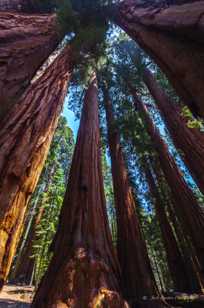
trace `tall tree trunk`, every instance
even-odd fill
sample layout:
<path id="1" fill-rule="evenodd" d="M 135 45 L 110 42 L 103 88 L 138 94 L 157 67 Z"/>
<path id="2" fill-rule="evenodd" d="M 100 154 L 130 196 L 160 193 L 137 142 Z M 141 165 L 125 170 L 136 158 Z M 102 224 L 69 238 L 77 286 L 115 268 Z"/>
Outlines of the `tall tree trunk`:
<path id="1" fill-rule="evenodd" d="M 36 15 L 6 12 L 0 12 L 0 68 L 1 66 L 0 75 L 0 118 L 2 118 L 8 110 L 20 97 L 25 90 L 29 85 L 31 80 L 35 74 L 37 70 L 48 57 L 52 51 L 56 48 L 60 38 L 57 32 L 56 17 L 55 15 Z"/>
<path id="2" fill-rule="evenodd" d="M 36 209 L 39 203 L 40 191 L 40 189 L 36 189 L 34 195 L 36 195 L 36 197 L 35 202 L 30 202 L 27 209 L 23 225 L 23 233 L 19 241 L 19 245 L 16 252 L 16 256 L 14 258 L 10 272 L 9 279 L 13 284 L 13 282 L 15 283 L 20 281 L 20 279 L 17 280 L 16 278 L 16 274 L 15 272 L 17 268 L 18 270 L 18 262 L 24 252 L 30 233 L 30 228 L 31 230 L 32 225 L 35 215 Z M 42 186 L 41 189 L 42 191 Z"/>
<path id="3" fill-rule="evenodd" d="M 203 285 L 202 280 L 202 276 L 201 279 L 198 270 L 197 272 L 197 267 L 199 267 L 198 263 L 193 250 L 192 248 L 192 244 L 189 240 L 188 235 L 186 235 L 185 230 L 183 230 L 179 220 L 178 219 L 175 212 L 174 200 L 171 198 L 167 204 L 169 216 L 169 219 L 173 228 L 180 247 L 180 250 L 182 253 L 188 278 L 187 277 L 190 286 L 190 290 L 194 293 L 199 293 L 202 288 Z"/>
<path id="4" fill-rule="evenodd" d="M 188 236 L 188 238 L 192 241 L 198 261 L 198 266 L 197 271 L 200 276 L 202 290 L 204 285 L 204 244 L 203 240 L 204 236 L 204 214 L 203 210 L 198 203 L 193 193 L 186 183 L 182 176 L 180 171 L 171 155 L 169 153 L 167 145 L 163 141 L 160 136 L 158 131 L 154 125 L 151 119 L 146 107 L 143 103 L 139 98 L 136 93 L 133 93 L 136 108 L 140 110 L 144 115 L 147 126 L 148 131 L 152 139 L 154 145 L 159 155 L 161 166 L 173 195 L 175 200 L 174 204 L 176 213 L 180 220 L 184 231 Z"/>
<path id="5" fill-rule="evenodd" d="M 159 266 L 158 258 L 155 253 L 155 250 L 150 247 L 150 251 L 152 256 L 152 261 L 153 267 L 157 277 L 158 282 L 157 282 L 159 286 L 162 293 L 165 293 L 166 289 L 165 287 L 165 283 L 163 277 L 163 273 L 162 275 L 161 270 Z"/>
<path id="6" fill-rule="evenodd" d="M 108 133 L 108 141 L 110 150 L 113 181 L 114 195 L 118 228 L 117 233 L 117 250 L 122 273 L 122 284 L 125 297 L 131 302 L 138 302 L 139 308 L 143 298 L 145 295 L 149 298 L 158 295 L 158 291 L 151 267 L 145 242 L 141 231 L 139 219 L 137 215 L 134 197 L 129 182 L 128 175 L 121 147 L 119 134 L 115 126 L 115 123 L 112 105 L 109 98 L 108 89 L 104 85 L 104 103 L 106 114 Z M 156 307 L 160 307 L 160 302 L 154 306 Z M 153 303 L 151 303 L 151 307 L 153 307 Z"/>
<path id="7" fill-rule="evenodd" d="M 168 265 L 172 279 L 174 284 L 174 288 L 176 291 L 187 292 L 191 292 L 196 291 L 191 289 L 191 285 L 188 281 L 188 276 L 186 272 L 185 262 L 179 248 L 171 226 L 168 219 L 164 206 L 164 203 L 161 198 L 158 188 L 151 170 L 148 163 L 145 168 L 145 173 L 149 187 L 151 195 L 153 196 L 157 219 L 159 223 L 162 237 L 166 253 Z"/>
<path id="8" fill-rule="evenodd" d="M 157 105 L 161 113 L 169 131 L 176 147 L 182 151 L 184 155 L 182 156 L 185 162 L 193 176 L 201 192 L 204 194 L 204 134 L 200 132 L 197 128 L 187 128 L 187 122 L 181 114 L 181 109 L 177 106 L 175 102 L 171 100 L 168 96 L 157 83 L 152 73 L 148 69 L 144 69 L 144 81 L 148 88 L 151 94 L 154 98 Z"/>
<path id="9" fill-rule="evenodd" d="M 69 307 L 123 307 L 126 305 L 120 297 L 118 293 L 119 289 L 119 274 L 117 261 L 112 244 L 106 211 L 101 166 L 98 111 L 98 103 L 97 99 L 98 91 L 96 78 L 93 77 L 85 96 L 80 126 L 74 155 L 71 168 L 68 186 L 60 216 L 60 220 L 58 230 L 55 238 L 53 242 L 54 256 L 36 294 L 32 307 L 40 308 Z"/>
<path id="10" fill-rule="evenodd" d="M 1 124 L 0 129 L 0 227 L 0 286 L 2 286 L 9 272 L 10 267 L 21 232 L 28 201 L 35 188 L 47 154 L 63 103 L 66 94 L 68 81 L 70 76 L 70 49 L 67 47 L 34 83 L 30 85 L 25 93 Z"/>
<path id="11" fill-rule="evenodd" d="M 158 8 L 150 4 L 146 5 L 138 5 L 138 2 L 133 0 L 126 0 L 118 6 L 118 10 L 113 17 L 116 23 L 122 28 L 152 57 L 165 73 L 178 93 L 194 114 L 204 116 L 204 93 L 203 89 L 204 73 L 204 51 L 203 40 L 204 24 L 203 20 L 204 6 L 204 1 L 200 1 L 167 7 L 162 7 Z"/>
<path id="12" fill-rule="evenodd" d="M 11 271 L 12 275 L 11 280 L 10 277 L 9 280 L 13 283 L 23 283 L 27 285 L 29 285 L 31 280 L 35 262 L 34 258 L 31 258 L 32 254 L 33 241 L 35 237 L 36 223 L 36 219 L 34 218 L 31 225 L 25 244 L 21 253 L 18 257 L 18 258 L 16 262 L 14 270 Z"/>
<path id="13" fill-rule="evenodd" d="M 31 280 L 34 267 L 35 263 L 34 258 L 31 258 L 33 253 L 33 245 L 36 238 L 36 235 L 37 227 L 40 223 L 44 213 L 45 208 L 44 205 L 45 201 L 44 195 L 38 202 L 37 209 L 35 210 L 36 212 L 32 220 L 30 228 L 23 248 L 18 257 L 15 266 L 14 271 L 12 275 L 12 280 L 19 282 L 17 281 L 23 282 L 27 284 L 29 284 Z M 51 168 L 46 172 L 48 173 L 46 177 L 46 183 L 43 190 L 43 194 L 47 194 L 49 190 L 52 179 L 55 173 L 55 166 L 51 166 Z"/>
<path id="14" fill-rule="evenodd" d="M 153 171 L 157 179 L 157 182 L 160 183 L 160 192 L 164 198 L 165 206 L 168 213 L 168 218 L 172 228 L 180 250 L 183 257 L 185 268 L 186 273 L 189 286 L 189 290 L 194 293 L 194 292 L 199 293 L 202 288 L 202 282 L 200 279 L 199 273 L 197 271 L 197 260 L 195 257 L 194 251 L 192 248 L 192 244 L 188 236 L 182 228 L 182 226 L 177 216 L 175 211 L 176 207 L 174 203 L 178 200 L 174 200 L 174 196 L 171 192 L 167 183 L 163 172 L 162 171 L 159 161 L 155 161 L 155 162 L 152 166 L 154 170 Z"/>
<path id="15" fill-rule="evenodd" d="M 31 224 L 24 246 L 17 259 L 12 277 L 12 281 L 18 282 L 22 282 L 26 284 L 29 284 L 31 280 L 35 262 L 34 258 L 32 258 L 33 249 L 33 245 L 36 238 L 36 230 L 43 216 L 44 211 L 44 207 L 42 203 L 42 199 L 38 208 L 37 212 L 32 221 Z"/>

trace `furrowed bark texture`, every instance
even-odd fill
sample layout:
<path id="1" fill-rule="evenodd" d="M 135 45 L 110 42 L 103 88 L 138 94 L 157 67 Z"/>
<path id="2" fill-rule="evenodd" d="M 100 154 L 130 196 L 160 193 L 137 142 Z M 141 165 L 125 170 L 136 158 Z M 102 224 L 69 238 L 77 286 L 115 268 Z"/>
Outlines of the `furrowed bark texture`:
<path id="1" fill-rule="evenodd" d="M 118 7 L 118 11 L 113 17 L 116 23 L 128 33 L 155 61 L 159 65 L 171 82 L 178 94 L 182 99 L 184 103 L 188 105 L 192 112 L 196 115 L 204 116 L 204 93 L 203 89 L 204 73 L 204 47 L 203 43 L 204 29 L 204 1 L 200 1 L 167 7 L 156 7 L 151 5 L 143 7 L 133 0 L 126 0 Z"/>
<path id="2" fill-rule="evenodd" d="M 128 174 L 124 159 L 120 142 L 120 137 L 118 131 L 115 127 L 115 123 L 112 105 L 110 101 L 107 88 L 104 88 L 104 105 L 106 110 L 106 114 L 108 133 L 108 139 L 110 151 L 113 182 L 117 221 L 118 228 L 117 231 L 117 250 L 122 273 L 122 284 L 124 296 L 128 299 L 128 301 L 141 306 L 143 296 L 151 297 L 154 296 L 159 296 L 150 263 L 144 238 L 143 238 L 138 217 L 136 211 L 136 206 L 132 190 L 129 183 Z M 156 303 L 154 307 L 162 307 L 162 303 Z M 153 307 L 153 303 L 151 303 L 150 307 Z"/>
<path id="3" fill-rule="evenodd" d="M 166 253 L 169 270 L 174 284 L 174 290 L 181 292 L 191 292 L 196 290 L 192 290 L 191 285 L 188 281 L 188 274 L 186 273 L 186 269 L 185 262 L 181 253 L 171 226 L 167 216 L 163 201 L 160 196 L 160 192 L 159 191 L 153 175 L 151 169 L 146 165 L 145 169 L 145 173 L 147 180 L 149 186 L 150 192 L 154 199 L 154 204 L 156 212 L 157 219 L 159 223 L 162 237 Z"/>
<path id="4" fill-rule="evenodd" d="M 173 158 L 169 153 L 168 148 L 161 138 L 157 129 L 154 125 L 150 117 L 146 107 L 143 103 L 139 98 L 135 92 L 134 95 L 134 99 L 136 108 L 140 110 L 144 116 L 147 124 L 148 130 L 153 142 L 156 149 L 159 155 L 161 166 L 165 175 L 167 181 L 174 197 L 175 212 L 179 219 L 182 225 L 184 231 L 193 245 L 195 250 L 195 258 L 197 259 L 198 263 L 197 271 L 200 278 L 202 289 L 204 285 L 204 245 L 203 241 L 204 233 L 204 214 L 203 210 L 199 205 L 192 191 L 188 186 L 182 176 L 180 171 L 177 166 Z"/>
<path id="5" fill-rule="evenodd" d="M 7 277 L 21 232 L 28 201 L 35 188 L 45 160 L 57 123 L 67 89 L 67 85 L 70 75 L 69 71 L 70 57 L 70 51 L 68 46 L 45 71 L 41 77 L 28 87 L 26 92 L 1 124 L 0 129 L 0 239 L 0 281 L 2 286 Z"/>
<path id="6" fill-rule="evenodd" d="M 2 118 L 10 107 L 18 100 L 29 84 L 38 69 L 57 46 L 60 39 L 59 35 L 57 34 L 56 15 L 25 14 L 8 12 L 0 12 L 0 91 L 0 118 Z"/>
<path id="7" fill-rule="evenodd" d="M 91 82 L 85 96 L 80 126 L 69 178 L 68 186 L 63 205 L 58 230 L 53 243 L 54 256 L 36 294 L 32 307 L 39 308 L 45 308 L 72 307 L 76 308 L 95 307 L 128 307 L 118 294 L 119 288 L 119 273 L 117 261 L 113 248 L 111 238 L 106 212 L 101 165 L 99 131 L 98 108 L 98 103 L 97 99 L 98 91 L 96 78 L 94 77 Z"/>
<path id="8" fill-rule="evenodd" d="M 184 155 L 182 157 L 194 178 L 201 192 L 204 194 L 204 134 L 200 132 L 197 128 L 188 128 L 187 124 L 187 120 L 183 118 L 181 109 L 175 102 L 171 100 L 168 96 L 158 84 L 153 75 L 148 69 L 144 69 L 144 81 L 147 86 L 157 105 L 161 113 L 176 147 L 178 149 L 182 150 Z"/>

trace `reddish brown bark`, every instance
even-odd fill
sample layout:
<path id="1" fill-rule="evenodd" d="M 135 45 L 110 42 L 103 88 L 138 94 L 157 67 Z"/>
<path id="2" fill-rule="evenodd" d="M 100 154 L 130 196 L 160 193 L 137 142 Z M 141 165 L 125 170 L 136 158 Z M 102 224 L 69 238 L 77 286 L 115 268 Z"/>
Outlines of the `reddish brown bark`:
<path id="1" fill-rule="evenodd" d="M 104 103 L 106 114 L 108 133 L 108 141 L 110 150 L 114 192 L 114 197 L 115 201 L 117 222 L 118 227 L 117 232 L 117 250 L 122 273 L 122 284 L 125 297 L 131 302 L 135 304 L 141 305 L 143 296 L 151 297 L 154 296 L 159 295 L 154 278 L 149 259 L 146 246 L 145 241 L 142 235 L 140 224 L 136 211 L 136 206 L 132 190 L 129 183 L 128 174 L 124 159 L 120 142 L 120 137 L 117 128 L 115 127 L 115 123 L 112 105 L 109 98 L 108 89 L 104 86 Z M 160 307 L 161 303 L 159 303 L 153 307 Z"/>
<path id="2" fill-rule="evenodd" d="M 189 241 L 189 237 L 188 236 L 182 228 L 182 227 L 175 212 L 175 210 L 174 201 L 172 197 L 171 200 L 168 200 L 167 205 L 168 207 L 169 219 L 171 222 L 172 227 L 174 228 L 174 232 L 178 240 L 179 246 L 182 253 L 183 257 L 185 263 L 186 273 L 189 277 L 187 279 L 190 287 L 191 293 L 197 293 L 202 292 L 203 285 L 202 278 L 202 276 L 200 279 L 199 271 L 197 271 L 197 266 L 199 269 L 199 265 L 197 259 L 195 255 L 192 247 L 192 243 Z"/>
<path id="3" fill-rule="evenodd" d="M 152 57 L 165 73 L 178 93 L 194 114 L 204 116 L 204 93 L 203 89 L 204 71 L 204 50 L 203 43 L 204 20 L 203 16 L 204 12 L 204 1 L 200 1 L 179 5 L 171 6 L 167 8 L 163 7 L 158 8 L 150 5 L 144 7 L 136 1 L 126 0 L 119 6 L 117 14 L 114 17 L 116 23 L 120 26 Z"/>
<path id="4" fill-rule="evenodd" d="M 204 245 L 203 241 L 204 233 L 204 214 L 203 210 L 199 205 L 192 191 L 188 186 L 182 176 L 180 171 L 177 166 L 173 158 L 170 154 L 167 146 L 163 141 L 160 136 L 158 131 L 154 125 L 149 115 L 146 107 L 136 94 L 134 92 L 134 99 L 136 107 L 143 113 L 147 126 L 148 131 L 152 139 L 154 145 L 159 155 L 161 166 L 165 175 L 166 179 L 174 197 L 175 202 L 174 203 L 176 215 L 178 216 L 184 231 L 190 240 L 191 240 L 195 250 L 195 256 L 198 261 L 197 273 L 198 271 L 203 289 L 204 284 Z"/>
<path id="5" fill-rule="evenodd" d="M 36 71 L 56 47 L 60 38 L 57 33 L 56 20 L 56 15 L 29 15 L 17 13 L 0 12 L 0 68 L 1 66 L 0 75 L 0 117 L 3 117 L 5 113 L 19 98 L 28 86 Z"/>
<path id="6" fill-rule="evenodd" d="M 146 164 L 145 173 L 147 180 L 149 186 L 150 192 L 154 199 L 154 204 L 156 212 L 156 216 L 160 226 L 162 238 L 166 252 L 167 260 L 169 269 L 174 285 L 174 290 L 182 292 L 189 292 L 196 291 L 191 289 L 191 284 L 188 280 L 188 275 L 186 269 L 185 262 L 178 246 L 177 241 L 173 232 L 172 228 L 168 219 L 164 205 L 164 203 L 161 198 L 157 185 L 150 169 Z"/>
<path id="7" fill-rule="evenodd" d="M 204 134 L 200 132 L 197 128 L 187 128 L 187 120 L 185 120 L 181 114 L 181 108 L 173 101 L 169 97 L 157 83 L 152 73 L 148 69 L 144 69 L 144 81 L 148 88 L 151 94 L 154 98 L 157 105 L 161 113 L 169 131 L 176 147 L 182 151 L 184 155 L 182 157 L 187 165 L 195 180 L 202 193 L 204 194 L 204 172 L 203 174 L 204 166 Z"/>
<path id="8" fill-rule="evenodd" d="M 32 84 L 29 87 L 25 93 L 1 124 L 0 129 L 0 232 L 0 281 L 2 286 L 9 272 L 10 267 L 20 236 L 23 222 L 28 201 L 36 185 L 44 163 L 63 103 L 67 88 L 70 73 L 68 71 L 70 68 L 70 51 L 68 46 L 45 71 L 41 77 Z"/>
<path id="9" fill-rule="evenodd" d="M 99 126 L 98 113 L 98 105 L 97 96 L 98 94 L 96 77 L 94 77 L 91 82 L 85 96 L 80 126 L 74 155 L 71 168 L 69 182 L 60 217 L 59 227 L 53 244 L 54 256 L 37 292 L 32 307 L 40 308 L 69 307 L 77 308 L 82 307 L 123 307 L 126 305 L 120 297 L 118 293 L 119 289 L 119 271 L 116 257 L 113 249 L 106 211 L 101 167 L 100 152 Z"/>
<path id="10" fill-rule="evenodd" d="M 197 266 L 199 267 L 196 260 L 194 252 L 192 248 L 192 244 L 188 236 L 182 228 L 182 226 L 175 212 L 176 206 L 173 204 L 178 200 L 174 200 L 174 196 L 171 192 L 167 183 L 164 175 L 161 169 L 159 162 L 154 160 L 154 164 L 152 165 L 153 171 L 157 180 L 157 183 L 159 183 L 160 191 L 159 191 L 162 197 L 163 204 L 165 207 L 167 213 L 168 211 L 168 219 L 170 223 L 171 227 L 174 231 L 173 233 L 177 241 L 183 260 L 185 266 L 185 270 L 190 293 L 199 293 L 202 289 L 202 282 L 200 279 L 199 274 L 197 270 Z"/>

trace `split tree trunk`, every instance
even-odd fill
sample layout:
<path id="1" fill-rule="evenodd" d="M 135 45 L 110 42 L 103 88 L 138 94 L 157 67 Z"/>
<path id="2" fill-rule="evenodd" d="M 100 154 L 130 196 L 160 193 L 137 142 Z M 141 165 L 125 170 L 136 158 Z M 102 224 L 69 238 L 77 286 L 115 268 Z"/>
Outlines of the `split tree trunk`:
<path id="1" fill-rule="evenodd" d="M 127 307 L 117 292 L 119 291 L 119 280 L 120 278 L 117 261 L 112 244 L 106 211 L 102 174 L 101 165 L 98 112 L 98 103 L 97 99 L 98 91 L 96 78 L 94 77 L 91 82 L 85 96 L 80 126 L 74 155 L 71 168 L 68 186 L 60 216 L 60 220 L 58 230 L 53 243 L 54 256 L 36 294 L 32 307 L 41 308 L 71 307 L 75 308 L 84 307 Z"/>
<path id="2" fill-rule="evenodd" d="M 129 182 L 128 175 L 120 143 L 119 133 L 115 127 L 115 123 L 112 105 L 109 98 L 108 89 L 104 85 L 104 103 L 106 114 L 108 133 L 108 141 L 110 150 L 114 192 L 114 196 L 116 209 L 117 223 L 117 250 L 122 273 L 122 284 L 124 295 L 128 300 L 129 302 L 134 303 L 138 307 L 142 307 L 142 298 L 146 295 L 149 299 L 153 296 L 159 296 L 158 291 L 150 263 L 148 255 L 145 241 L 142 235 L 140 224 L 136 210 L 136 206 L 132 191 Z M 151 302 L 150 307 L 162 307 L 161 303 L 158 302 L 155 306 Z"/>
<path id="3" fill-rule="evenodd" d="M 177 241 L 174 234 L 166 213 L 165 208 L 156 183 L 154 177 L 150 168 L 146 165 L 145 169 L 145 173 L 147 180 L 149 186 L 150 192 L 154 199 L 154 203 L 156 212 L 156 216 L 160 226 L 162 238 L 166 252 L 167 260 L 169 269 L 174 285 L 174 290 L 180 292 L 189 292 L 191 293 L 196 290 L 192 290 L 191 285 L 188 281 L 188 274 L 186 273 L 186 269 L 185 262 L 178 246 Z"/>
<path id="4" fill-rule="evenodd" d="M 70 49 L 67 47 L 45 71 L 41 77 L 28 87 L 26 92 L 10 112 L 0 126 L 0 239 L 0 286 L 2 287 L 7 277 L 21 232 L 28 201 L 35 188 L 49 149 L 50 143 L 52 139 L 67 90 L 67 86 L 70 75 L 69 71 L 70 67 Z"/>
<path id="5" fill-rule="evenodd" d="M 60 39 L 60 38 L 57 32 L 56 17 L 55 15 L 26 14 L 7 12 L 0 12 L 0 68 L 1 66 L 0 75 L 0 118 L 2 118 L 11 106 L 18 100 L 29 84 L 38 69 L 56 47 Z"/>
<path id="6" fill-rule="evenodd" d="M 159 8 L 151 5 L 138 5 L 138 2 L 133 0 L 126 0 L 118 6 L 118 10 L 113 17 L 116 23 L 122 28 L 152 57 L 165 73 L 182 99 L 189 107 L 194 114 L 204 116 L 204 93 L 203 89 L 204 73 L 204 48 L 203 44 L 204 26 L 204 1 L 199 1 L 185 4 Z"/>
<path id="7" fill-rule="evenodd" d="M 202 290 L 204 286 L 204 244 L 203 240 L 204 236 L 204 212 L 198 203 L 193 193 L 186 183 L 182 176 L 180 171 L 171 155 L 169 153 L 167 145 L 163 141 L 160 136 L 158 131 L 154 125 L 150 117 L 146 107 L 136 94 L 135 92 L 133 95 L 136 107 L 138 109 L 144 114 L 145 120 L 147 124 L 147 128 L 150 135 L 152 139 L 154 145 L 159 155 L 161 166 L 165 175 L 166 179 L 174 197 L 175 202 L 174 203 L 176 215 L 178 216 L 181 223 L 184 231 L 192 242 L 198 262 L 197 273 L 198 271 L 201 283 Z"/>
<path id="8" fill-rule="evenodd" d="M 157 83 L 152 73 L 148 69 L 144 69 L 144 81 L 147 86 L 157 105 L 161 113 L 176 147 L 178 149 L 182 150 L 184 155 L 182 157 L 194 178 L 201 192 L 204 194 L 204 137 L 204 133 L 199 132 L 197 128 L 187 128 L 187 122 L 181 114 L 181 108 L 178 107 L 174 101 L 171 100 L 168 96 Z"/>

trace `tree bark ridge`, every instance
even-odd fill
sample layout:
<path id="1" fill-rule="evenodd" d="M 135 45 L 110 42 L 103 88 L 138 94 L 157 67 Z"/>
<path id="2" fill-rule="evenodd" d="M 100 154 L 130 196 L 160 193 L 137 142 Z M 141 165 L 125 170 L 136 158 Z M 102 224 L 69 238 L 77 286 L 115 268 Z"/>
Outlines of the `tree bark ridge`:
<path id="1" fill-rule="evenodd" d="M 57 32 L 56 16 L 54 15 L 26 14 L 14 12 L 0 12 L 0 65 L 1 69 L 0 74 L 0 117 L 3 117 L 11 106 L 17 102 L 20 97 L 29 85 L 35 73 L 56 47 L 59 42 L 60 38 Z"/>
<path id="2" fill-rule="evenodd" d="M 70 51 L 68 46 L 45 71 L 41 77 L 32 84 L 29 87 L 25 93 L 1 124 L 0 131 L 0 234 L 1 239 L 0 246 L 0 280 L 2 286 L 7 277 L 16 248 L 21 233 L 27 205 L 31 195 L 34 190 L 43 167 L 62 107 L 67 90 L 67 86 L 70 75 Z"/>
<path id="3" fill-rule="evenodd" d="M 200 132 L 197 128 L 188 128 L 187 124 L 187 120 L 182 116 L 182 111 L 180 107 L 172 100 L 168 96 L 164 91 L 158 84 L 155 79 L 152 73 L 146 68 L 144 71 L 144 81 L 154 99 L 157 106 L 166 124 L 175 145 L 177 149 L 181 150 L 183 153 L 182 157 L 184 160 L 200 190 L 204 195 L 204 174 L 202 171 L 204 168 L 204 134 Z"/>
<path id="4" fill-rule="evenodd" d="M 204 70 L 204 48 L 203 43 L 204 15 L 204 1 L 199 1 L 175 6 L 156 8 L 150 5 L 143 7 L 139 6 L 137 1 L 126 0 L 119 5 L 118 11 L 112 16 L 116 23 L 123 29 L 151 56 L 164 72 L 185 104 L 187 104 L 194 115 L 204 116 L 204 94 L 203 90 Z"/>
<path id="5" fill-rule="evenodd" d="M 197 272 L 199 276 L 200 282 L 201 290 L 203 290 L 204 282 L 204 277 L 203 273 L 204 263 L 203 264 L 204 256 L 204 247 L 202 239 L 204 235 L 204 212 L 198 203 L 192 191 L 188 186 L 182 176 L 180 171 L 175 162 L 173 158 L 169 153 L 167 146 L 161 138 L 159 133 L 157 129 L 154 125 L 152 121 L 148 112 L 147 108 L 138 96 L 133 91 L 133 96 L 135 104 L 136 109 L 140 111 L 144 116 L 148 131 L 150 135 L 154 145 L 159 155 L 161 166 L 175 201 L 173 204 L 175 207 L 175 212 L 179 219 L 182 226 L 183 230 L 187 235 L 192 242 L 195 259 L 197 263 Z"/>
<path id="6" fill-rule="evenodd" d="M 159 296 L 159 294 L 151 267 L 148 255 L 145 241 L 143 237 L 139 220 L 137 214 L 136 205 L 132 190 L 129 183 L 128 174 L 120 142 L 119 132 L 115 126 L 115 122 L 113 110 L 110 100 L 107 87 L 104 85 L 104 103 L 106 114 L 108 133 L 108 141 L 110 150 L 112 174 L 113 178 L 114 197 L 115 201 L 117 222 L 117 246 L 118 256 L 121 267 L 123 292 L 127 300 L 141 307 L 144 305 L 143 297 L 145 296 L 149 299 L 153 296 Z M 158 300 L 154 307 L 164 307 L 164 305 Z"/>
<path id="7" fill-rule="evenodd" d="M 161 197 L 150 166 L 149 167 L 149 163 L 145 168 L 145 173 L 150 190 L 151 193 L 154 199 L 154 203 L 156 212 L 156 216 L 160 226 L 162 238 L 166 252 L 168 266 L 174 285 L 174 289 L 178 292 L 193 292 L 196 290 L 192 290 L 192 287 L 188 280 L 188 273 L 186 272 L 186 268 L 185 261 L 180 250 L 175 236 L 167 215 L 164 203 Z"/>
<path id="8" fill-rule="evenodd" d="M 97 81 L 94 76 L 91 81 L 85 96 L 80 125 L 67 188 L 61 213 L 59 225 L 52 247 L 54 255 L 47 271 L 41 283 L 33 302 L 32 307 L 38 308 L 71 307 L 76 308 L 95 307 L 127 307 L 127 305 L 122 299 L 118 293 L 119 289 L 120 275 L 117 259 L 113 249 L 109 227 L 106 213 L 100 155 L 99 125 L 98 112 L 98 102 L 97 98 L 98 92 L 97 85 Z"/>

